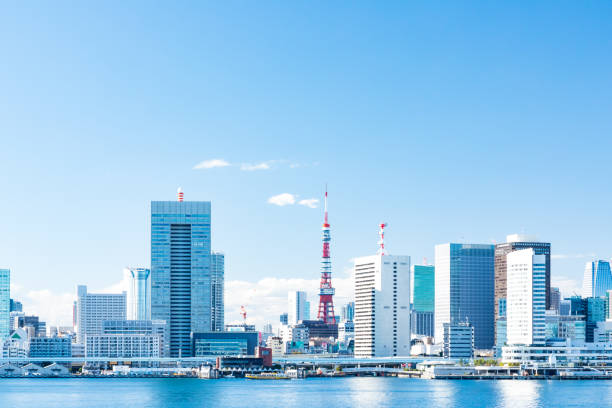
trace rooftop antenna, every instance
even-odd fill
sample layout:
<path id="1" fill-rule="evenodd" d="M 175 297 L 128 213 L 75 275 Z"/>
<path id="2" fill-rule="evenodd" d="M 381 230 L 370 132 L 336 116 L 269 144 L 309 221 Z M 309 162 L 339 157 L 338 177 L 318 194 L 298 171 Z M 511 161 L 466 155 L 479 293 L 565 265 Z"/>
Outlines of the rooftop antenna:
<path id="1" fill-rule="evenodd" d="M 386 223 L 383 223 L 379 224 L 379 232 L 380 240 L 378 241 L 379 247 L 378 254 L 381 255 L 387 255 L 387 252 L 385 251 L 384 236 L 384 228 L 386 228 L 388 224 Z"/>
<path id="2" fill-rule="evenodd" d="M 177 191 L 177 201 L 179 202 L 183 202 L 184 197 L 184 193 L 183 192 L 182 187 L 179 187 Z"/>

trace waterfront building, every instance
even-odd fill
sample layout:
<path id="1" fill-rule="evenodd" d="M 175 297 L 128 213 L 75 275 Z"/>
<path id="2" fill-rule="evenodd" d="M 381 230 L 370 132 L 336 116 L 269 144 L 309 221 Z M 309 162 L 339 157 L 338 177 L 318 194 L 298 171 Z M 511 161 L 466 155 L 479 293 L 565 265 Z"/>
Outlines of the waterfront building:
<path id="1" fill-rule="evenodd" d="M 435 267 L 431 265 L 414 265 L 411 269 L 412 307 L 413 310 L 419 312 L 433 312 L 435 304 Z"/>
<path id="2" fill-rule="evenodd" d="M 606 304 L 605 297 L 592 297 L 585 299 L 587 304 L 586 336 L 586 342 L 591 343 L 595 341 L 594 336 L 594 332 L 599 322 L 605 321 L 606 309 Z"/>
<path id="3" fill-rule="evenodd" d="M 553 310 L 546 311 L 546 325 L 545 336 L 547 341 L 556 340 L 570 340 L 572 344 L 576 345 L 584 343 L 586 339 L 586 321 L 584 316 L 574 315 L 559 315 Z"/>
<path id="4" fill-rule="evenodd" d="M 85 346 L 84 344 L 76 343 L 73 342 L 71 345 L 71 351 L 72 357 L 76 358 L 80 358 L 85 357 Z"/>
<path id="5" fill-rule="evenodd" d="M 302 291 L 292 291 L 288 293 L 288 324 L 293 325 L 297 324 L 300 320 L 306 320 L 306 310 L 307 296 L 306 292 Z"/>
<path id="6" fill-rule="evenodd" d="M 211 331 L 223 331 L 224 327 L 224 280 L 225 258 L 224 254 L 221 252 L 211 252 L 211 310 Z"/>
<path id="7" fill-rule="evenodd" d="M 536 237 L 522 234 L 511 234 L 506 237 L 506 242 L 495 245 L 495 277 L 494 286 L 495 298 L 494 303 L 497 308 L 500 304 L 500 299 L 506 298 L 507 294 L 507 275 L 508 271 L 506 261 L 506 256 L 511 252 L 529 248 L 533 249 L 536 255 L 544 255 L 546 267 L 545 276 L 546 298 L 546 309 L 551 309 L 550 274 L 551 268 L 550 263 L 551 243 L 539 242 Z M 500 317 L 499 311 L 496 307 L 495 313 L 495 321 Z"/>
<path id="8" fill-rule="evenodd" d="M 282 325 L 287 325 L 288 323 L 288 313 L 284 313 L 280 315 L 279 320 Z"/>
<path id="9" fill-rule="evenodd" d="M 546 290 L 545 284 L 546 264 L 546 256 L 536 254 L 534 248 L 529 248 L 511 252 L 507 254 L 507 308 L 506 312 L 507 322 L 507 343 L 511 345 L 521 344 L 526 345 L 541 345 L 545 344 Z"/>
<path id="10" fill-rule="evenodd" d="M 211 261 L 211 202 L 192 202 L 182 201 L 182 191 L 179 191 L 179 201 L 151 201 L 151 280 L 152 300 L 151 315 L 153 319 L 166 321 L 168 325 L 168 342 L 164 355 L 172 357 L 187 357 L 192 355 L 191 344 L 191 333 L 206 332 L 211 330 L 211 275 L 210 271 Z"/>
<path id="11" fill-rule="evenodd" d="M 86 357 L 93 357 L 120 358 L 150 358 L 161 357 L 161 352 L 164 347 L 165 331 L 166 327 L 165 322 L 161 321 L 139 320 L 105 320 L 102 325 L 102 330 L 100 334 L 86 336 Z"/>
<path id="12" fill-rule="evenodd" d="M 10 269 L 0 269 L 0 341 L 1 341 L 9 337 L 10 333 Z"/>
<path id="13" fill-rule="evenodd" d="M 612 364 L 612 343 L 586 343 L 578 345 L 574 345 L 569 342 L 560 342 L 556 343 L 551 343 L 544 346 L 527 346 L 519 345 L 503 347 L 502 356 L 502 363 L 524 364 L 533 363 L 542 363 L 555 364 L 566 366 L 571 364 L 582 365 L 596 364 L 597 365 L 608 365 Z"/>
<path id="14" fill-rule="evenodd" d="M 3 340 L 4 341 L 0 340 L 0 344 L 2 344 L 2 357 L 6 359 L 7 358 L 25 358 L 28 356 L 29 348 L 29 341 L 27 332 L 23 329 L 18 328 L 18 329 L 12 331 L 12 332 L 8 338 Z"/>
<path id="15" fill-rule="evenodd" d="M 138 268 L 130 267 L 124 269 L 124 275 L 127 279 L 128 283 L 127 300 L 127 319 L 132 320 L 151 320 L 151 287 L 150 270 L 145 268 Z"/>
<path id="16" fill-rule="evenodd" d="M 23 311 L 23 307 L 22 303 L 11 298 L 10 301 L 10 312 L 21 312 Z"/>
<path id="17" fill-rule="evenodd" d="M 354 262 L 355 318 L 354 316 L 355 344 L 354 353 L 356 358 L 373 357 L 410 356 L 410 257 L 387 255 L 380 251 L 377 255 L 356 258 Z"/>
<path id="18" fill-rule="evenodd" d="M 86 344 L 86 337 L 98 335 L 102 334 L 103 322 L 107 320 L 126 320 L 127 308 L 126 309 L 127 299 L 126 291 L 120 294 L 95 294 L 87 292 L 87 286 L 83 285 L 79 285 L 77 289 L 77 342 L 81 344 Z"/>
<path id="19" fill-rule="evenodd" d="M 454 324 L 444 323 L 443 328 L 443 355 L 445 358 L 462 359 L 470 359 L 474 357 L 474 347 L 475 335 L 474 328 L 469 322 L 461 322 Z"/>
<path id="20" fill-rule="evenodd" d="M 273 336 L 268 338 L 266 342 L 266 346 L 272 349 L 273 357 L 274 355 L 278 356 L 282 355 L 284 352 L 284 348 L 283 341 L 282 337 L 277 336 Z"/>
<path id="21" fill-rule="evenodd" d="M 412 335 L 432 337 L 434 336 L 434 311 L 420 311 L 412 310 L 411 315 L 411 331 Z"/>
<path id="22" fill-rule="evenodd" d="M 444 334 L 444 323 L 456 324 L 467 321 L 474 327 L 475 347 L 479 349 L 493 349 L 494 342 L 494 246 L 483 244 L 466 244 L 448 243 L 435 246 L 435 311 L 434 318 L 436 343 L 442 343 Z"/>
<path id="23" fill-rule="evenodd" d="M 341 314 L 341 320 L 344 321 L 353 321 L 354 319 L 355 307 L 355 302 L 348 302 L 342 307 Z"/>
<path id="24" fill-rule="evenodd" d="M 605 297 L 608 290 L 612 290 L 612 274 L 609 261 L 598 260 L 596 261 L 586 263 L 583 281 L 583 298 L 598 297 Z"/>
<path id="25" fill-rule="evenodd" d="M 495 327 L 496 333 L 495 342 L 496 340 L 495 349 L 495 358 L 501 358 L 502 352 L 502 348 L 507 345 L 507 318 L 504 316 L 500 316 L 497 321 Z"/>
<path id="26" fill-rule="evenodd" d="M 29 339 L 29 357 L 35 358 L 48 357 L 53 358 L 64 357 L 68 358 L 72 357 L 71 340 L 69 337 L 37 337 Z"/>
<path id="27" fill-rule="evenodd" d="M 213 331 L 202 333 L 193 333 L 193 348 L 195 357 L 200 357 L 212 355 L 221 356 L 243 356 L 255 354 L 255 349 L 258 345 L 259 333 L 255 331 L 241 332 L 224 332 Z"/>

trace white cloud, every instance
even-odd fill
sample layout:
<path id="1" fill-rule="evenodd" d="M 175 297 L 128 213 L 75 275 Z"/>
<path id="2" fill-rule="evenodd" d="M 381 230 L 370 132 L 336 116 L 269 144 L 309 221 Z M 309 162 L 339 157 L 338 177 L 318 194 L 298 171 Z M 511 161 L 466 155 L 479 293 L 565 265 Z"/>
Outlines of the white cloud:
<path id="1" fill-rule="evenodd" d="M 256 163 L 258 164 L 245 163 L 241 164 L 241 165 L 240 169 L 244 171 L 270 170 L 271 166 L 274 161 L 265 161 L 267 162 Z"/>
<path id="2" fill-rule="evenodd" d="M 76 299 L 76 293 L 55 293 L 48 289 L 32 290 L 25 290 L 23 286 L 19 284 L 11 284 L 11 298 L 21 302 L 25 313 L 39 316 L 41 320 L 46 322 L 47 326 L 58 325 L 68 326 L 72 325 L 73 316 L 73 303 Z"/>
<path id="3" fill-rule="evenodd" d="M 577 259 L 592 258 L 596 258 L 596 254 L 553 254 L 551 255 L 551 259 Z"/>
<path id="4" fill-rule="evenodd" d="M 226 167 L 231 165 L 230 163 L 223 159 L 212 159 L 210 160 L 206 160 L 201 162 L 197 164 L 193 167 L 194 170 L 205 169 L 210 169 L 220 167 Z"/>
<path id="5" fill-rule="evenodd" d="M 562 298 L 569 297 L 575 294 L 580 295 L 582 294 L 581 282 L 574 279 L 563 277 L 559 277 L 555 278 L 554 275 L 551 279 L 551 286 L 559 288 L 562 295 Z"/>
<path id="6" fill-rule="evenodd" d="M 319 200 L 314 198 L 310 198 L 312 199 L 304 199 L 299 201 L 298 204 L 301 205 L 306 206 L 310 208 L 317 208 L 318 206 Z"/>
<path id="7" fill-rule="evenodd" d="M 283 193 L 278 195 L 270 197 L 267 201 L 268 203 L 279 206 L 293 205 L 296 201 L 296 196 L 292 194 L 288 193 Z"/>

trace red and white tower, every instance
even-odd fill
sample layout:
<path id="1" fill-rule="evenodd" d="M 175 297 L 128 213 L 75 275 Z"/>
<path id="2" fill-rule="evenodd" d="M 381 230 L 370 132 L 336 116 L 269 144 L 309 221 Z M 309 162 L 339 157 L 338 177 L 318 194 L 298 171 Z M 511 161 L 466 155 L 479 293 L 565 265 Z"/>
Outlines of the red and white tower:
<path id="1" fill-rule="evenodd" d="M 324 223 L 322 227 L 322 237 L 323 247 L 321 265 L 320 297 L 319 302 L 318 319 L 328 324 L 335 324 L 336 322 L 333 303 L 333 296 L 336 292 L 332 286 L 331 275 L 330 243 L 331 239 L 330 234 L 330 225 L 328 222 L 327 197 L 327 188 L 325 192 L 324 211 Z"/>

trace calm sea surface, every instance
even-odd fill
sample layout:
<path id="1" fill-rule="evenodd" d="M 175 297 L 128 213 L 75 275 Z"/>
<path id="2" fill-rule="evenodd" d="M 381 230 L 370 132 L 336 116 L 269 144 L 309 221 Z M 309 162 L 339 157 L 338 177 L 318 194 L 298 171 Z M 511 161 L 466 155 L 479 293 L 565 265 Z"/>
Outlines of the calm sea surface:
<path id="1" fill-rule="evenodd" d="M 472 381 L 438 381 L 395 378 L 356 377 L 352 378 L 290 380 L 280 381 L 258 381 L 239 379 L 206 380 L 192 379 L 0 379 L 0 407 L 77 407 L 81 408 L 92 407 L 267 407 L 331 408 L 338 407 L 505 407 L 513 408 L 532 407 L 589 407 L 612 406 L 612 381 Z"/>

